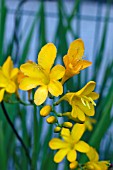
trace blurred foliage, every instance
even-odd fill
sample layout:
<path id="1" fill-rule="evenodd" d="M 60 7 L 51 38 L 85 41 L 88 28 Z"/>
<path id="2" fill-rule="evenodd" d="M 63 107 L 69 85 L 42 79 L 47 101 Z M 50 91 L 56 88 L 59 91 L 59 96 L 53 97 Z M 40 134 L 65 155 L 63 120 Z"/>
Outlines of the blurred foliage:
<path id="1" fill-rule="evenodd" d="M 32 159 L 32 170 L 38 169 L 43 170 L 57 169 L 58 165 L 53 162 L 53 152 L 50 151 L 48 147 L 48 143 L 51 138 L 52 134 L 53 124 L 48 128 L 46 133 L 44 137 L 43 136 L 45 125 L 45 121 L 39 115 L 39 110 L 35 105 L 33 109 L 32 106 L 27 106 L 27 109 L 21 105 L 15 104 L 13 106 L 9 104 L 5 104 L 8 111 L 8 113 L 16 128 L 20 133 L 26 145 L 29 149 L 30 155 Z M 22 47 L 21 54 L 19 52 L 19 46 L 27 28 L 27 24 L 23 31 L 21 29 L 22 15 L 17 15 L 23 5 L 27 1 L 20 1 L 15 14 L 15 21 L 14 31 L 11 40 L 6 45 L 5 40 L 5 30 L 8 13 L 8 10 L 5 4 L 5 0 L 1 0 L 0 15 L 0 64 L 1 66 L 9 54 L 12 56 L 15 64 L 19 66 L 27 60 L 30 46 L 33 39 L 33 34 L 36 27 L 38 24 L 39 28 L 37 33 L 39 38 L 37 39 L 38 45 L 35 60 L 37 59 L 37 54 L 39 50 L 47 41 L 45 5 L 42 0 L 39 4 L 40 6 L 33 18 L 33 21 L 31 25 L 27 36 Z M 107 61 L 102 80 L 102 82 L 99 88 L 100 97 L 97 102 L 96 113 L 97 124 L 95 125 L 94 129 L 91 133 L 87 133 L 86 140 L 99 151 L 101 141 L 108 130 L 110 126 L 113 121 L 111 117 L 111 112 L 113 104 L 113 58 L 112 61 Z M 0 169 L 3 170 L 9 169 L 25 170 L 30 169 L 29 166 L 28 160 L 21 145 L 17 140 L 3 114 L 1 107 L 0 108 Z M 58 49 L 59 59 L 62 60 L 63 55 L 66 54 L 68 47 L 68 33 L 72 34 L 73 40 L 80 36 L 78 34 L 81 26 L 78 23 L 76 33 L 72 26 L 72 22 L 76 16 L 79 19 L 78 14 L 81 3 L 80 0 L 73 1 L 73 8 L 71 14 L 67 14 L 65 6 L 64 1 L 59 0 L 57 1 L 58 17 L 58 22 L 53 40 L 56 45 Z M 105 22 L 104 21 L 103 31 L 100 44 L 98 48 L 95 52 L 95 60 L 93 63 L 93 74 L 91 80 L 97 81 L 98 86 L 98 79 L 101 73 L 100 71 L 102 66 L 103 62 L 102 62 L 106 46 L 106 40 L 109 21 L 110 5 L 108 0 L 106 11 Z M 68 81 L 66 91 L 73 89 L 77 90 L 83 86 L 88 80 L 89 69 L 85 69 L 80 75 L 76 76 L 75 81 L 73 78 Z M 100 153 L 105 155 L 104 159 L 108 159 L 113 163 L 113 150 L 105 149 L 105 153 Z M 31 110 L 33 119 L 33 122 L 30 128 L 28 127 L 27 122 L 27 116 L 29 116 L 28 110 Z M 68 170 L 67 162 L 64 167 L 64 170 Z M 84 161 L 85 157 L 81 157 L 81 161 Z M 109 136 L 109 142 L 110 144 L 111 139 Z M 64 106 L 62 103 L 62 111 Z M 14 51 L 16 44 L 16 49 L 14 53 Z M 96 29 L 99 29 L 98 25 Z M 17 34 L 19 30 L 20 34 Z M 100 33 L 97 30 L 96 33 Z M 94 35 L 97 37 L 99 35 Z M 34 109 L 34 114 L 32 111 Z M 73 85 L 76 84 L 76 87 Z M 28 22 L 29 24 L 29 17 Z"/>

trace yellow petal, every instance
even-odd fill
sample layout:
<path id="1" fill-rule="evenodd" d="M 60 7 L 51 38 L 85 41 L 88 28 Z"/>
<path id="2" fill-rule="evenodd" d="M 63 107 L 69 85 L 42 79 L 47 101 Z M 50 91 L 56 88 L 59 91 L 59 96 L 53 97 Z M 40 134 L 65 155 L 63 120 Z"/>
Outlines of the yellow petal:
<path id="1" fill-rule="evenodd" d="M 88 67 L 92 64 L 92 62 L 85 60 L 80 60 L 77 65 L 78 68 L 82 67 L 81 68 L 79 71 L 84 69 Z"/>
<path id="2" fill-rule="evenodd" d="M 85 153 L 87 153 L 90 149 L 89 145 L 85 142 L 83 141 L 79 141 L 79 142 L 75 144 L 74 149 L 75 149 L 80 152 Z"/>
<path id="3" fill-rule="evenodd" d="M 72 112 L 71 113 L 72 117 L 76 118 L 77 116 L 80 121 L 85 121 L 85 117 L 84 113 L 80 108 L 76 106 L 72 106 Z"/>
<path id="4" fill-rule="evenodd" d="M 77 118 L 78 115 L 76 110 L 77 106 L 72 106 L 72 110 L 71 115 L 73 118 Z"/>
<path id="5" fill-rule="evenodd" d="M 20 83 L 19 88 L 22 90 L 29 90 L 34 88 L 37 87 L 37 86 L 42 84 L 39 80 L 35 78 L 26 77 L 22 79 Z"/>
<path id="6" fill-rule="evenodd" d="M 69 56 L 74 58 L 75 59 L 82 59 L 82 57 L 84 54 L 84 42 L 80 39 L 76 39 L 78 40 L 75 40 L 71 43 L 69 48 L 68 53 Z"/>
<path id="7" fill-rule="evenodd" d="M 89 105 L 90 109 L 89 110 L 88 106 L 84 106 L 83 103 L 82 103 L 78 101 L 80 103 L 78 104 L 77 102 L 78 107 L 88 116 L 93 116 L 95 113 L 94 107 L 90 102 Z"/>
<path id="8" fill-rule="evenodd" d="M 7 83 L 6 89 L 5 87 L 6 92 L 10 93 L 14 93 L 16 90 L 16 86 L 14 82 L 13 81 L 9 81 L 8 85 Z"/>
<path id="9" fill-rule="evenodd" d="M 85 169 L 90 170 L 106 170 L 108 169 L 103 169 L 103 166 L 102 168 L 98 166 L 100 165 L 97 164 L 97 162 L 87 162 L 85 165 Z"/>
<path id="10" fill-rule="evenodd" d="M 9 77 L 11 73 L 11 71 L 13 67 L 13 60 L 12 62 L 10 55 L 4 63 L 2 67 L 3 72 L 7 78 L 8 77 Z"/>
<path id="11" fill-rule="evenodd" d="M 53 43 L 50 43 L 46 44 L 46 45 L 42 47 L 41 51 L 39 52 L 38 59 L 38 64 L 44 68 L 47 72 L 49 72 L 51 68 L 54 63 L 54 61 L 56 57 L 57 50 L 54 44 Z"/>
<path id="12" fill-rule="evenodd" d="M 11 72 L 11 79 L 16 77 L 19 71 L 19 69 L 17 68 L 13 68 Z"/>
<path id="13" fill-rule="evenodd" d="M 7 78 L 4 76 L 2 71 L 0 69 L 0 87 L 6 87 L 7 85 Z"/>
<path id="14" fill-rule="evenodd" d="M 66 94 L 57 101 L 58 105 L 62 100 L 65 100 L 69 102 L 71 105 L 71 101 L 73 97 L 74 93 L 68 93 Z"/>
<path id="15" fill-rule="evenodd" d="M 67 55 L 66 54 L 63 58 L 63 60 L 65 67 L 69 67 L 68 66 L 70 62 L 69 60 L 69 56 Z"/>
<path id="16" fill-rule="evenodd" d="M 75 93 L 77 95 L 82 95 L 80 94 L 84 95 L 87 95 L 91 93 L 95 88 L 96 83 L 93 81 L 89 81 L 82 89 Z"/>
<path id="17" fill-rule="evenodd" d="M 71 137 L 75 140 L 73 141 L 78 142 L 79 140 L 82 136 L 85 130 L 85 125 L 83 124 L 76 123 L 73 127 L 71 133 Z"/>
<path id="18" fill-rule="evenodd" d="M 71 136 L 70 135 L 70 130 L 66 128 L 62 128 L 61 133 L 61 135 L 64 140 L 65 141 L 69 143 L 70 141 Z"/>
<path id="19" fill-rule="evenodd" d="M 98 161 L 99 160 L 99 156 L 95 149 L 92 147 L 90 147 L 90 148 L 86 155 L 87 155 L 90 161 Z"/>
<path id="20" fill-rule="evenodd" d="M 48 86 L 48 89 L 49 91 L 52 95 L 57 97 L 63 93 L 63 88 L 61 83 L 56 80 L 53 80 L 52 82 L 51 80 Z"/>
<path id="21" fill-rule="evenodd" d="M 38 88 L 35 93 L 34 98 L 34 103 L 37 105 L 41 105 L 43 102 L 44 104 L 44 102 L 46 99 L 48 95 L 48 93 L 47 86 L 42 86 Z"/>
<path id="22" fill-rule="evenodd" d="M 3 100 L 5 89 L 1 89 L 0 92 L 0 102 Z"/>
<path id="23" fill-rule="evenodd" d="M 76 160 L 77 156 L 77 154 L 75 150 L 70 150 L 67 155 L 67 158 L 69 162 L 74 162 Z"/>
<path id="24" fill-rule="evenodd" d="M 58 163 L 62 161 L 69 151 L 71 149 L 68 148 L 66 149 L 61 149 L 55 154 L 54 159 L 55 162 Z"/>
<path id="25" fill-rule="evenodd" d="M 57 65 L 53 67 L 50 74 L 50 79 L 53 80 L 51 79 L 55 80 L 58 80 L 62 78 L 65 73 L 65 68 L 64 67 L 60 65 Z"/>
<path id="26" fill-rule="evenodd" d="M 91 97 L 93 100 L 97 100 L 99 98 L 99 94 L 95 92 L 91 92 L 88 96 L 87 94 L 87 97 Z"/>
<path id="27" fill-rule="evenodd" d="M 20 70 L 27 76 L 34 78 L 40 79 L 41 80 L 46 78 L 46 74 L 45 76 L 43 69 L 36 64 L 37 63 L 31 62 L 33 63 L 28 62 L 26 63 L 21 65 Z"/>
<path id="28" fill-rule="evenodd" d="M 63 148 L 67 148 L 69 145 L 69 144 L 57 138 L 53 138 L 49 143 L 49 147 L 54 150 Z"/>

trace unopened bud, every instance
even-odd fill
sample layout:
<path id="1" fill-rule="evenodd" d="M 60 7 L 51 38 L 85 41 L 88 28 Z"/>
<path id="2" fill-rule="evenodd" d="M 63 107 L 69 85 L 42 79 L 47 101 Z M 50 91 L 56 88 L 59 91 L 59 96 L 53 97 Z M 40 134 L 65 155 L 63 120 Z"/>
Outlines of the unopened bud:
<path id="1" fill-rule="evenodd" d="M 57 122 L 57 119 L 53 116 L 51 116 L 46 119 L 47 123 L 52 124 Z"/>
<path id="2" fill-rule="evenodd" d="M 44 117 L 48 115 L 49 115 L 50 111 L 51 113 L 52 107 L 49 105 L 47 105 L 43 107 L 40 111 L 40 115 Z"/>
<path id="3" fill-rule="evenodd" d="M 61 114 L 63 115 L 61 116 L 65 116 L 70 117 L 71 113 L 72 112 L 66 112 Z"/>
<path id="4" fill-rule="evenodd" d="M 70 166 L 70 169 L 74 169 L 78 166 L 78 162 L 76 161 L 72 162 L 71 162 L 69 166 Z"/>
<path id="5" fill-rule="evenodd" d="M 62 125 L 62 126 L 68 128 L 70 128 L 74 125 L 70 122 L 64 122 Z"/>
<path id="6" fill-rule="evenodd" d="M 54 132 L 57 133 L 61 131 L 61 127 L 57 126 L 56 128 L 55 126 Z"/>

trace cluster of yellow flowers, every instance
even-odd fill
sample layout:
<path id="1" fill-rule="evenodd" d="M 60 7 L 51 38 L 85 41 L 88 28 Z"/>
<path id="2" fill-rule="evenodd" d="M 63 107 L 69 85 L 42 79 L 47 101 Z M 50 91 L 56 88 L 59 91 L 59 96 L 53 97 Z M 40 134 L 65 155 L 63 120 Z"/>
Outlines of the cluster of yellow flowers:
<path id="1" fill-rule="evenodd" d="M 99 161 L 99 156 L 95 149 L 90 146 L 85 142 L 81 138 L 86 130 L 92 131 L 92 123 L 95 123 L 95 119 L 93 119 L 89 116 L 94 116 L 95 112 L 94 106 L 96 106 L 94 100 L 98 99 L 99 95 L 94 91 L 96 83 L 93 81 L 88 82 L 82 89 L 77 92 L 69 92 L 63 95 L 63 86 L 66 81 L 70 78 L 80 73 L 80 71 L 90 66 L 92 63 L 86 60 L 83 60 L 84 50 L 84 44 L 81 39 L 77 39 L 71 43 L 67 53 L 63 58 L 64 66 L 58 64 L 52 67 L 55 61 L 57 50 L 53 43 L 49 43 L 42 47 L 41 51 L 39 52 L 37 60 L 38 64 L 32 61 L 28 61 L 20 66 L 20 69 L 16 68 L 13 68 L 13 62 L 9 56 L 1 68 L 0 66 L 0 102 L 5 99 L 5 94 L 10 94 L 15 93 L 19 99 L 18 89 L 24 90 L 30 92 L 38 86 L 34 94 L 34 103 L 38 106 L 42 104 L 44 105 L 40 111 L 40 116 L 48 116 L 47 121 L 50 124 L 55 124 L 54 132 L 60 133 L 61 138 L 53 138 L 49 143 L 49 147 L 54 150 L 58 150 L 54 157 L 54 161 L 57 163 L 61 162 L 67 155 L 67 159 L 70 163 L 70 169 L 80 169 L 80 167 L 85 170 L 107 170 L 109 165 L 109 161 Z M 73 110 L 63 113 L 56 113 L 55 107 L 63 101 L 67 101 Z M 77 152 L 85 153 L 88 157 L 89 161 L 84 164 L 80 164 L 77 158 Z M 68 121 L 64 121 L 61 125 L 58 121 L 59 117 L 63 117 L 67 117 Z M 44 103 L 48 97 L 53 99 L 53 103 L 50 105 Z M 61 95 L 63 96 L 54 102 L 54 96 L 56 97 L 60 96 Z"/>

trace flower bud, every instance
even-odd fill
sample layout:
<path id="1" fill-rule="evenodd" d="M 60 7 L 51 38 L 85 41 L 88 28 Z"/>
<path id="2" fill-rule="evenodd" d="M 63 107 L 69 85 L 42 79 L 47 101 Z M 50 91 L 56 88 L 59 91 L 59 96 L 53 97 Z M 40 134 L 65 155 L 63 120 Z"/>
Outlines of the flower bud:
<path id="1" fill-rule="evenodd" d="M 74 169 L 78 166 L 78 162 L 76 161 L 72 162 L 71 162 L 69 166 L 70 166 L 70 169 Z"/>
<path id="2" fill-rule="evenodd" d="M 51 113 L 52 107 L 49 105 L 47 105 L 43 107 L 40 111 L 40 115 L 44 117 L 48 115 L 49 115 L 50 111 Z"/>
<path id="3" fill-rule="evenodd" d="M 52 124 L 57 122 L 57 119 L 53 116 L 51 116 L 46 119 L 47 123 Z"/>
<path id="4" fill-rule="evenodd" d="M 55 126 L 54 132 L 57 133 L 61 131 L 61 127 L 57 126 L 56 128 Z"/>
<path id="5" fill-rule="evenodd" d="M 62 114 L 62 116 L 66 116 L 70 118 L 71 112 L 66 112 Z"/>
<path id="6" fill-rule="evenodd" d="M 74 125 L 70 122 L 65 122 L 61 125 L 66 128 L 70 128 Z"/>

